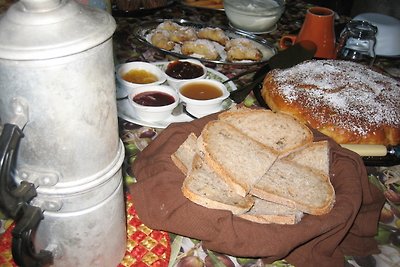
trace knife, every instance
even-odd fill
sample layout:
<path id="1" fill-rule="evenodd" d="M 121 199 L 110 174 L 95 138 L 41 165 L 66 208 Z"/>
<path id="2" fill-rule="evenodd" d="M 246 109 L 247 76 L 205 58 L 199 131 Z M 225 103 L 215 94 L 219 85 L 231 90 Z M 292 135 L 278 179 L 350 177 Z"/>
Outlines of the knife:
<path id="1" fill-rule="evenodd" d="M 389 155 L 387 154 L 398 156 L 400 159 L 400 146 L 387 147 L 383 145 L 367 144 L 341 144 L 342 147 L 346 148 L 355 152 L 361 156 L 384 156 Z"/>
<path id="2" fill-rule="evenodd" d="M 314 57 L 316 50 L 316 45 L 311 41 L 305 40 L 297 43 L 282 51 L 280 51 L 269 59 L 267 63 L 261 66 L 256 72 L 253 77 L 253 81 L 246 85 L 240 89 L 231 92 L 229 97 L 236 103 L 241 103 L 251 91 L 255 89 L 264 79 L 266 75 L 270 70 L 278 68 L 282 69 L 289 68 L 306 60 L 311 59 Z M 257 99 L 259 102 L 261 100 Z"/>
<path id="3" fill-rule="evenodd" d="M 367 144 L 340 144 L 341 146 L 354 152 L 360 155 L 367 166 L 392 166 L 400 164 L 400 145 L 394 146 L 389 146 L 387 147 L 383 145 Z"/>

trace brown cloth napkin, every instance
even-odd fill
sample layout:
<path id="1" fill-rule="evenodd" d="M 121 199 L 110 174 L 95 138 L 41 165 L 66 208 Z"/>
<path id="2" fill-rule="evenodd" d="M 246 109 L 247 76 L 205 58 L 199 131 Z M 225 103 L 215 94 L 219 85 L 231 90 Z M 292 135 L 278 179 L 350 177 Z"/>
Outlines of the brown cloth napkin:
<path id="1" fill-rule="evenodd" d="M 384 196 L 376 187 L 369 183 L 365 167 L 360 157 L 356 154 L 341 147 L 329 139 L 331 147 L 331 170 L 330 177 L 336 192 L 336 202 L 330 214 L 319 216 L 305 215 L 297 225 L 258 224 L 237 217 L 228 211 L 208 209 L 186 199 L 181 192 L 182 183 L 185 177 L 173 163 L 170 156 L 192 131 L 198 136 L 206 123 L 212 119 L 216 119 L 216 114 L 188 123 L 172 124 L 141 152 L 133 165 L 133 172 L 138 181 L 129 188 L 136 209 L 140 219 L 149 227 L 201 240 L 206 248 L 217 252 L 240 257 L 254 257 L 263 258 L 268 263 L 284 258 L 290 263 L 296 266 L 332 266 L 336 267 L 344 265 L 344 255 L 361 256 L 379 253 L 374 237 L 376 233 L 379 215 L 384 201 Z M 320 133 L 314 132 L 315 140 L 328 139 Z"/>

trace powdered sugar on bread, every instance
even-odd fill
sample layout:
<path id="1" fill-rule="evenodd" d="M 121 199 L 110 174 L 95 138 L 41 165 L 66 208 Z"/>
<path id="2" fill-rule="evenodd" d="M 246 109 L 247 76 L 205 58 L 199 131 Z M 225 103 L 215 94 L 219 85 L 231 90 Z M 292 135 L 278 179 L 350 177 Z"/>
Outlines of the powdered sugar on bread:
<path id="1" fill-rule="evenodd" d="M 263 97 L 272 110 L 288 113 L 335 139 L 339 143 L 372 143 L 388 145 L 397 145 L 400 141 L 400 83 L 396 80 L 378 73 L 363 65 L 352 62 L 336 60 L 311 60 L 297 65 L 291 68 L 283 70 L 277 69 L 270 72 L 266 77 L 262 91 Z"/>

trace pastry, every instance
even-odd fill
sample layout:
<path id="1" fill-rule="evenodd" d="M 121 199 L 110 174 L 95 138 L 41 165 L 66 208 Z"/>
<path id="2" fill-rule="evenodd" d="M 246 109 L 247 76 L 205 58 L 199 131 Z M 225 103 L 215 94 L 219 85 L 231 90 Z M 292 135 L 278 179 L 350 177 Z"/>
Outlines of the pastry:
<path id="1" fill-rule="evenodd" d="M 248 39 L 243 37 L 238 37 L 240 38 L 235 38 L 230 40 L 230 41 L 226 43 L 225 49 L 228 50 L 233 47 L 236 46 L 240 46 L 253 49 L 256 48 L 254 42 Z"/>
<path id="2" fill-rule="evenodd" d="M 262 57 L 262 53 L 257 49 L 252 49 L 240 46 L 234 46 L 227 50 L 227 60 L 231 62 L 238 61 L 248 60 L 255 61 L 259 61 Z"/>
<path id="3" fill-rule="evenodd" d="M 219 43 L 220 44 L 225 46 L 226 44 L 229 40 L 225 33 L 222 29 L 218 28 L 204 27 L 206 28 L 203 28 L 199 29 L 198 34 L 198 38 L 206 39 L 214 41 Z"/>
<path id="4" fill-rule="evenodd" d="M 187 55 L 197 55 L 203 58 L 211 60 L 216 60 L 219 58 L 219 54 L 216 50 L 212 42 L 208 40 L 204 39 L 198 39 L 195 41 L 188 41 L 183 43 L 181 49 L 182 54 Z"/>
<path id="5" fill-rule="evenodd" d="M 177 29 L 173 31 L 170 32 L 170 40 L 177 43 L 181 44 L 186 41 L 192 41 L 197 40 L 197 34 L 195 30 L 193 28 L 189 27 L 184 27 L 182 26 Z"/>
<path id="6" fill-rule="evenodd" d="M 170 34 L 168 31 L 162 30 L 156 30 L 152 35 L 150 39 L 152 44 L 157 47 L 161 49 L 167 50 L 169 51 L 173 49 L 175 45 L 175 43 L 174 42 L 170 40 Z"/>
<path id="7" fill-rule="evenodd" d="M 261 60 L 262 56 L 262 54 L 258 48 L 256 46 L 253 41 L 250 40 L 245 38 L 236 38 L 230 40 L 226 43 L 225 48 L 227 55 L 227 60 L 230 61 L 237 61 L 248 60 L 257 61 Z"/>
<path id="8" fill-rule="evenodd" d="M 178 24 L 172 21 L 168 20 L 165 21 L 159 24 L 156 28 L 156 30 L 163 30 L 167 31 L 172 32 L 179 29 L 181 26 Z"/>

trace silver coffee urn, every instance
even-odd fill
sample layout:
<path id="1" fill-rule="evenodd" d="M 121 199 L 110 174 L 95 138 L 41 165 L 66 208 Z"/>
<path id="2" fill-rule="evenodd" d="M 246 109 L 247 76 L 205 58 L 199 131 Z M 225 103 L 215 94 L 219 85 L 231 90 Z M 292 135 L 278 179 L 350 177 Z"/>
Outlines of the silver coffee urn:
<path id="1" fill-rule="evenodd" d="M 116 25 L 111 15 L 106 12 L 80 4 L 72 0 L 21 0 L 10 7 L 0 18 L 0 160 L 1 165 L 0 182 L 0 209 L 16 221 L 12 234 L 12 252 L 14 260 L 18 266 L 53 266 L 84 267 L 99 266 L 110 267 L 117 266 L 124 256 L 126 245 L 126 230 L 125 207 L 121 169 L 124 158 L 124 149 L 118 133 L 112 38 Z"/>

